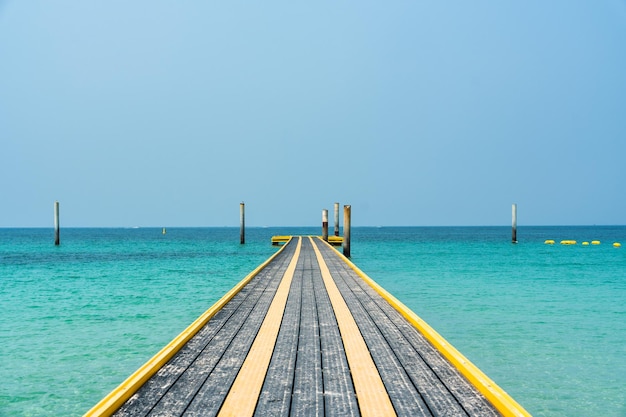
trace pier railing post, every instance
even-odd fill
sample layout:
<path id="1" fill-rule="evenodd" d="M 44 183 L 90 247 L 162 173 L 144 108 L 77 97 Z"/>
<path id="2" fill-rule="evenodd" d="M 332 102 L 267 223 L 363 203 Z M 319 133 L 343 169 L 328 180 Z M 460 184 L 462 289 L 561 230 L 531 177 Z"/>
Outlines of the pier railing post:
<path id="1" fill-rule="evenodd" d="M 245 206 L 244 202 L 241 202 L 240 205 L 240 244 L 245 244 Z"/>
<path id="2" fill-rule="evenodd" d="M 513 204 L 512 207 L 512 243 L 517 243 L 517 204 Z"/>
<path id="3" fill-rule="evenodd" d="M 351 212 L 351 205 L 344 205 L 344 227 L 343 234 L 344 232 L 343 241 L 343 253 L 346 257 L 350 258 L 350 246 Z"/>
<path id="4" fill-rule="evenodd" d="M 334 234 L 335 236 L 339 236 L 339 204 L 340 203 L 336 202 L 334 204 Z"/>
<path id="5" fill-rule="evenodd" d="M 54 207 L 54 219 L 55 239 L 55 245 L 60 245 L 60 233 L 59 212 L 59 202 L 55 200 Z"/>
<path id="6" fill-rule="evenodd" d="M 322 213 L 322 237 L 324 241 L 328 241 L 328 210 L 323 208 Z"/>

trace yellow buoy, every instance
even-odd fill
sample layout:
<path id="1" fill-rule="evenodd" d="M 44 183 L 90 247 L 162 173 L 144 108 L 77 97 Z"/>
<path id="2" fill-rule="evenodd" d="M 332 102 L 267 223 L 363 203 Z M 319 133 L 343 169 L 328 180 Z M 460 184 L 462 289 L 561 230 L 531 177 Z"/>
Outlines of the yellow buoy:
<path id="1" fill-rule="evenodd" d="M 589 244 L 589 242 L 585 241 L 583 242 L 582 243 L 583 246 L 588 246 Z"/>
<path id="2" fill-rule="evenodd" d="M 555 241 L 550 239 L 548 240 L 547 240 L 543 243 L 551 245 L 555 243 Z"/>
<path id="3" fill-rule="evenodd" d="M 621 247 L 621 243 L 617 242 L 616 242 L 612 244 L 614 245 L 612 246 L 617 247 Z"/>
<path id="4" fill-rule="evenodd" d="M 576 240 L 562 240 L 560 243 L 563 245 L 576 245 Z"/>
<path id="5" fill-rule="evenodd" d="M 594 240 L 590 243 L 593 245 L 599 245 L 600 243 L 600 241 L 596 240 Z"/>

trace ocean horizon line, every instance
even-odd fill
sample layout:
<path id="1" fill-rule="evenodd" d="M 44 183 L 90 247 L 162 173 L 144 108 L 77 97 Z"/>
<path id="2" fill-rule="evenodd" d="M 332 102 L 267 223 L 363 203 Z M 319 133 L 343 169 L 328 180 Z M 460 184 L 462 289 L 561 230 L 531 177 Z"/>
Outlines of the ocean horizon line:
<path id="1" fill-rule="evenodd" d="M 217 226 L 215 225 L 202 225 L 196 226 L 182 225 L 148 225 L 146 226 L 62 226 L 61 230 L 82 229 L 162 229 L 240 229 L 240 226 L 230 225 Z M 511 228 L 511 225 L 352 225 L 351 228 L 368 228 L 372 229 L 389 228 Z M 526 224 L 518 224 L 516 228 L 540 228 L 544 227 L 549 228 L 556 227 L 573 228 L 582 227 L 580 228 L 597 227 L 601 228 L 614 227 L 626 227 L 626 224 Z M 286 229 L 321 228 L 321 225 L 282 225 L 260 226 L 252 225 L 244 227 L 247 229 Z M 0 226 L 0 230 L 23 229 L 39 229 L 43 230 L 54 229 L 54 226 Z M 341 224 L 339 228 L 344 228 Z"/>

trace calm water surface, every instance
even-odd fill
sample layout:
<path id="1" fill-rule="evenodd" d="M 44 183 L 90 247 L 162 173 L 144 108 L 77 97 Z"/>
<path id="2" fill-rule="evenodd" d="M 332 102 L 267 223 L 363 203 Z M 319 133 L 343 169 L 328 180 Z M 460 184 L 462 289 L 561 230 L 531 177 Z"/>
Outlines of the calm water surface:
<path id="1" fill-rule="evenodd" d="M 626 416 L 626 248 L 613 248 L 613 241 L 626 243 L 626 227 L 519 227 L 517 245 L 510 244 L 510 227 L 355 228 L 352 233 L 352 260 L 365 272 L 416 312 L 535 416 Z M 2 348 L 2 377 L 0 381 L 0 416 L 80 416 L 120 383 L 276 250 L 268 241 L 274 234 L 319 234 L 318 228 L 263 228 L 246 230 L 247 245 L 239 245 L 239 228 L 170 228 L 164 236 L 159 229 L 63 229 L 61 247 L 54 247 L 52 229 L 0 229 L 0 341 Z M 578 239 L 577 246 L 545 245 L 545 240 Z M 600 246 L 581 246 L 580 241 L 601 240 Z"/>

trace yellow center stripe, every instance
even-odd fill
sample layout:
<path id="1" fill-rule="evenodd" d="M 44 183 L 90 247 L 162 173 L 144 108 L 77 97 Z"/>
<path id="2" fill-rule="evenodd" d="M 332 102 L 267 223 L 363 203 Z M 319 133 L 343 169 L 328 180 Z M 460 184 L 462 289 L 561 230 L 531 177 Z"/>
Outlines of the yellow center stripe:
<path id="1" fill-rule="evenodd" d="M 352 315 L 346 303 L 338 289 L 318 248 L 310 237 L 320 268 L 323 280 L 336 316 L 339 328 L 343 341 L 347 359 L 351 372 L 361 414 L 363 417 L 376 416 L 396 416 L 395 411 L 376 366 L 373 361 L 366 344 Z"/>
<path id="2" fill-rule="evenodd" d="M 241 417 L 253 415 L 272 355 L 281 323 L 289 292 L 299 256 L 301 247 L 301 237 L 300 237 L 294 254 L 283 277 L 259 331 L 220 411 L 219 416 L 234 416 Z"/>

